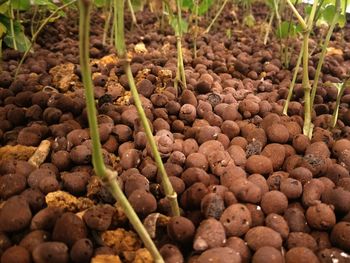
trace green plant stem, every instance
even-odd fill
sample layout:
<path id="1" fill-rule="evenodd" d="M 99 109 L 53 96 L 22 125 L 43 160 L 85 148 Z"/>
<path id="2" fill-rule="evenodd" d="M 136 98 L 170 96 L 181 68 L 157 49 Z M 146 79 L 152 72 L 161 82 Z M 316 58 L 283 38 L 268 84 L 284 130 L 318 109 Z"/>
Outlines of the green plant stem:
<path id="1" fill-rule="evenodd" d="M 181 8 L 181 0 L 176 0 L 177 12 L 177 30 L 176 34 L 178 59 L 177 61 L 178 71 L 178 76 L 177 78 L 181 80 L 181 86 L 183 90 L 188 88 L 187 87 L 186 78 L 184 67 L 183 57 L 182 46 L 182 30 L 181 23 L 182 19 Z"/>
<path id="2" fill-rule="evenodd" d="M 110 23 L 112 16 L 112 11 L 113 13 L 112 6 L 112 1 L 110 1 L 107 13 L 107 16 L 105 21 L 103 33 L 102 44 L 105 45 L 107 40 L 107 36 L 110 25 Z"/>
<path id="3" fill-rule="evenodd" d="M 268 40 L 268 37 L 272 27 L 272 24 L 275 14 L 276 13 L 272 12 L 269 20 L 268 26 L 266 30 L 266 32 L 264 38 L 264 42 L 263 40 L 264 45 L 266 45 Z"/>
<path id="4" fill-rule="evenodd" d="M 338 20 L 340 11 L 340 0 L 336 0 L 336 10 L 330 25 L 329 26 L 324 42 L 322 46 L 322 49 L 318 64 L 316 69 L 315 76 L 312 89 L 311 98 L 311 106 L 312 108 L 314 104 L 314 100 L 316 93 L 319 79 L 322 67 L 330 40 L 336 24 Z"/>
<path id="5" fill-rule="evenodd" d="M 135 106 L 137 110 L 147 137 L 147 140 L 150 145 L 154 158 L 162 178 L 162 184 L 166 197 L 169 201 L 171 208 L 173 216 L 177 216 L 180 215 L 180 212 L 177 200 L 177 195 L 172 186 L 168 177 L 159 153 L 150 127 L 145 113 L 143 109 L 141 101 L 135 84 L 130 65 L 130 61 L 127 57 L 124 36 L 124 18 L 122 10 L 123 10 L 123 1 L 114 0 L 114 6 L 117 11 L 117 27 L 118 31 L 115 34 L 119 36 L 115 40 L 115 45 L 117 48 L 117 52 L 119 57 L 125 61 L 124 66 L 125 70 L 128 80 L 131 92 L 134 100 Z"/>
<path id="6" fill-rule="evenodd" d="M 204 33 L 209 33 L 209 32 L 211 28 L 222 12 L 228 1 L 229 0 L 224 0 L 224 1 L 220 8 L 213 19 L 210 24 L 207 28 Z"/>
<path id="7" fill-rule="evenodd" d="M 31 32 L 32 38 L 34 34 L 34 25 L 35 19 L 38 11 L 38 7 L 36 4 L 34 7 L 34 11 L 33 15 L 31 19 L 31 27 L 30 25 Z"/>
<path id="8" fill-rule="evenodd" d="M 11 3 L 11 0 L 9 6 L 10 14 L 11 18 L 10 19 L 10 25 L 11 35 L 13 43 L 13 46 L 15 50 L 19 50 L 18 49 L 15 36 L 14 27 L 14 16 L 13 7 Z"/>
<path id="9" fill-rule="evenodd" d="M 303 29 L 303 30 L 307 30 L 307 25 L 306 23 L 297 10 L 293 4 L 290 0 L 286 0 L 292 11 L 297 18 L 299 22 Z"/>
<path id="10" fill-rule="evenodd" d="M 303 54 L 303 45 L 300 50 L 296 65 L 294 69 L 294 71 L 292 81 L 289 87 L 289 90 L 287 98 L 284 104 L 283 113 L 284 115 L 288 115 L 288 111 L 289 103 L 292 97 L 295 84 L 297 76 L 300 66 Z"/>
<path id="11" fill-rule="evenodd" d="M 350 84 L 350 79 L 349 79 L 344 82 L 345 83 L 340 84 L 340 89 L 339 87 L 336 101 L 336 105 L 334 111 L 332 115 L 331 123 L 331 127 L 334 128 L 336 125 L 338 118 L 340 103 L 341 99 L 346 87 Z"/>
<path id="12" fill-rule="evenodd" d="M 38 36 L 41 32 L 43 29 L 58 12 L 67 7 L 71 5 L 77 1 L 78 0 L 73 0 L 63 5 L 58 8 L 48 16 L 45 20 L 40 26 L 37 31 L 33 35 L 29 46 L 22 57 L 17 67 L 15 74 L 15 80 L 17 76 L 22 65 L 24 61 L 27 57 L 33 46 Z"/>
<path id="13" fill-rule="evenodd" d="M 103 161 L 97 120 L 92 79 L 91 78 L 91 70 L 89 64 L 89 41 L 90 19 L 90 11 L 91 5 L 90 0 L 79 0 L 80 14 L 79 37 L 80 58 L 80 62 L 85 93 L 88 117 L 91 138 L 93 147 L 92 152 L 92 160 L 96 175 L 100 177 L 104 183 L 106 183 L 113 196 L 120 204 L 132 225 L 141 238 L 147 248 L 154 258 L 154 261 L 158 263 L 164 263 L 164 262 L 147 231 L 126 198 L 121 189 L 117 180 L 117 173 L 111 170 L 107 169 Z"/>
<path id="14" fill-rule="evenodd" d="M 128 6 L 128 7 L 130 10 L 132 18 L 133 23 L 136 25 L 137 25 L 137 21 L 134 10 L 133 6 L 131 2 L 131 0 L 127 0 Z"/>
<path id="15" fill-rule="evenodd" d="M 194 2 L 195 8 L 195 23 L 194 40 L 194 44 L 193 42 L 194 48 L 193 46 L 194 50 L 194 58 L 197 58 L 197 46 L 198 30 L 198 21 L 199 5 L 199 0 L 195 0 Z"/>

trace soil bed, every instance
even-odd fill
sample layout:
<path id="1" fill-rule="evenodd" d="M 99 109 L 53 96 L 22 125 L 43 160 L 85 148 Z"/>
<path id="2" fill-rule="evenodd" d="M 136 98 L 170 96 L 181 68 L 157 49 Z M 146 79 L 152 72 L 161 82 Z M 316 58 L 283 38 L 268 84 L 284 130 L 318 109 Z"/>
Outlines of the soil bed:
<path id="1" fill-rule="evenodd" d="M 93 15 L 90 52 L 101 141 L 106 164 L 118 172 L 120 182 L 128 199 L 140 217 L 145 220 L 166 262 L 218 262 L 222 263 L 303 262 L 350 262 L 350 109 L 350 86 L 346 89 L 341 100 L 338 123 L 334 129 L 329 126 L 338 90 L 322 84 L 317 92 L 313 114 L 314 132 L 311 140 L 302 134 L 303 120 L 303 93 L 300 73 L 287 117 L 281 113 L 299 51 L 293 53 L 288 70 L 282 66 L 279 42 L 273 38 L 267 45 L 263 45 L 262 19 L 266 17 L 266 7 L 259 4 L 253 7 L 257 25 L 250 29 L 233 23 L 234 17 L 227 7 L 209 34 L 199 37 L 197 58 L 192 58 L 193 34 L 186 34 L 183 40 L 187 90 L 179 92 L 173 87 L 176 70 L 176 39 L 169 27 L 160 32 L 156 15 L 146 10 L 137 14 L 139 26 L 130 29 L 131 19 L 127 19 L 126 39 L 132 60 L 131 67 L 168 174 L 177 194 L 182 213 L 181 217 L 170 217 L 170 209 L 160 184 L 160 178 L 130 93 L 126 76 L 112 46 L 102 44 L 103 20 L 97 12 Z M 4 50 L 0 83 L 0 247 L 1 263 L 134 262 L 152 262 L 152 258 L 130 226 L 122 210 L 93 172 L 91 161 L 91 145 L 79 64 L 78 27 L 75 19 L 62 19 L 47 27 L 37 41 L 34 52 L 25 61 L 15 81 L 14 75 L 22 54 L 10 49 Z M 350 69 L 350 25 L 334 33 L 321 76 L 322 83 L 342 81 Z M 27 162 L 44 139 L 50 142 L 49 156 L 36 167 L 35 161 Z M 320 50 L 316 48 L 310 60 L 309 71 L 312 81 Z M 311 50 L 318 43 L 317 36 L 310 43 Z M 232 37 L 228 37 L 226 28 L 233 28 Z M 209 22 L 203 19 L 199 25 L 204 28 Z M 292 43 L 298 51 L 300 43 Z"/>

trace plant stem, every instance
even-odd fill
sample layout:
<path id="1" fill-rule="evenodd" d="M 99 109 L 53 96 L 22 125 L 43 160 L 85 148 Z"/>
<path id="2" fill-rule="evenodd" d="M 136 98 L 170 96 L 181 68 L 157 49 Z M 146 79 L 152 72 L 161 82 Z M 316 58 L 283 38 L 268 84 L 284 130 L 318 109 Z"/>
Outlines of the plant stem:
<path id="1" fill-rule="evenodd" d="M 315 76 L 312 89 L 311 98 L 311 107 L 313 107 L 315 95 L 316 95 L 317 88 L 320 75 L 322 67 L 325 57 L 328 45 L 334 29 L 339 17 L 340 9 L 340 0 L 336 0 L 336 10 L 330 25 L 329 26 L 322 48 L 321 54 L 319 60 L 315 74 Z"/>
<path id="2" fill-rule="evenodd" d="M 176 0 L 177 14 L 177 31 L 175 35 L 176 35 L 177 45 L 178 59 L 177 63 L 178 67 L 178 79 L 180 79 L 182 84 L 182 90 L 187 89 L 186 77 L 185 74 L 183 58 L 182 45 L 182 30 L 181 23 L 182 19 L 181 8 L 181 1 L 183 0 Z"/>
<path id="3" fill-rule="evenodd" d="M 135 84 L 130 65 L 130 61 L 127 57 L 124 36 L 124 24 L 123 5 L 123 1 L 114 0 L 114 7 L 117 12 L 117 27 L 118 31 L 115 34 L 119 36 L 115 40 L 115 45 L 117 48 L 117 52 L 119 57 L 125 61 L 124 66 L 125 70 L 128 80 L 131 92 L 134 100 L 135 106 L 137 110 L 147 137 L 147 140 L 151 147 L 154 158 L 158 168 L 161 174 L 162 180 L 162 184 L 166 197 L 169 201 L 171 208 L 173 216 L 177 216 L 180 215 L 179 207 L 177 201 L 177 195 L 172 186 L 168 177 L 159 153 L 150 127 L 145 113 L 143 109 L 141 101 Z"/>
<path id="4" fill-rule="evenodd" d="M 71 5 L 77 1 L 78 0 L 73 0 L 63 5 L 58 8 L 48 16 L 45 20 L 40 26 L 37 31 L 33 35 L 29 46 L 22 57 L 17 67 L 15 74 L 15 80 L 17 76 L 22 65 L 24 61 L 27 57 L 33 46 L 38 36 L 46 25 L 50 22 L 51 18 L 53 18 L 58 12 L 67 7 Z"/>
<path id="5" fill-rule="evenodd" d="M 195 23 L 194 40 L 194 44 L 193 42 L 194 48 L 194 58 L 197 58 L 197 46 L 198 30 L 198 21 L 199 5 L 199 0 L 195 0 L 194 2 L 195 8 Z"/>
<path id="6" fill-rule="evenodd" d="M 10 19 L 10 27 L 12 40 L 13 44 L 13 48 L 16 50 L 18 50 L 15 36 L 14 27 L 14 21 L 13 23 L 14 18 L 13 5 L 12 7 L 11 0 L 9 6 L 10 14 L 11 18 Z"/>
<path id="7" fill-rule="evenodd" d="M 292 81 L 289 87 L 289 90 L 287 98 L 284 105 L 283 112 L 284 115 L 288 115 L 288 111 L 289 103 L 291 99 L 293 92 L 297 76 L 300 66 L 303 54 L 303 45 L 300 50 L 297 62 L 295 67 L 294 70 Z"/>
<path id="8" fill-rule="evenodd" d="M 307 30 L 307 25 L 305 21 L 301 16 L 293 4 L 290 0 L 286 0 L 287 2 L 294 14 L 297 18 L 299 22 L 303 29 L 303 30 Z"/>
<path id="9" fill-rule="evenodd" d="M 272 24 L 275 14 L 276 13 L 272 12 L 270 17 L 267 29 L 264 37 L 264 41 L 263 42 L 265 46 L 267 43 L 268 37 L 272 27 Z"/>
<path id="10" fill-rule="evenodd" d="M 224 1 L 220 8 L 216 14 L 214 18 L 211 22 L 209 26 L 207 28 L 204 33 L 209 33 L 210 30 L 213 25 L 220 15 L 228 1 L 229 0 L 224 0 Z"/>
<path id="11" fill-rule="evenodd" d="M 110 23 L 112 15 L 112 1 L 110 1 L 107 13 L 108 13 L 105 21 L 103 33 L 102 44 L 104 45 L 106 44 L 107 36 L 110 25 Z"/>
<path id="12" fill-rule="evenodd" d="M 79 37 L 80 62 L 85 93 L 88 117 L 91 138 L 93 147 L 92 152 L 92 160 L 96 175 L 100 177 L 107 185 L 113 196 L 120 204 L 131 223 L 154 258 L 154 261 L 158 263 L 164 263 L 164 262 L 147 231 L 126 198 L 121 189 L 117 180 L 117 173 L 111 170 L 107 169 L 103 161 L 99 134 L 97 122 L 93 85 L 91 77 L 91 70 L 89 64 L 89 41 L 90 19 L 90 11 L 91 5 L 90 0 L 79 0 L 80 14 Z"/>
<path id="13" fill-rule="evenodd" d="M 137 25 L 137 21 L 133 7 L 132 2 L 131 4 L 131 0 L 127 0 L 128 6 L 130 10 L 132 18 L 133 23 L 136 25 Z"/>
<path id="14" fill-rule="evenodd" d="M 334 111 L 332 115 L 331 126 L 333 128 L 335 127 L 338 119 L 339 109 L 341 99 L 346 87 L 350 84 L 350 79 L 347 80 L 341 84 L 337 84 L 335 85 L 340 85 L 340 88 L 336 87 L 338 88 L 338 92 L 336 101 L 336 105 Z"/>

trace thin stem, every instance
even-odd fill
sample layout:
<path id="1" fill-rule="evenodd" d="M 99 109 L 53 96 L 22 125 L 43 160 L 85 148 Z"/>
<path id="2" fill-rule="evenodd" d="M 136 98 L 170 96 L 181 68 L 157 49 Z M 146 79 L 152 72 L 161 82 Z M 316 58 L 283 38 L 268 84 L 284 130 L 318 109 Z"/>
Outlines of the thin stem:
<path id="1" fill-rule="evenodd" d="M 124 20 L 123 9 L 124 1 L 114 0 L 114 7 L 117 12 L 117 16 L 114 18 L 117 18 L 117 32 L 114 33 L 119 36 L 115 41 L 115 45 L 117 48 L 117 52 L 119 57 L 125 60 L 124 68 L 127 76 L 130 88 L 134 101 L 135 106 L 137 110 L 146 134 L 147 140 L 151 147 L 154 158 L 158 168 L 162 177 L 162 184 L 166 196 L 169 201 L 171 208 L 173 216 L 180 215 L 179 207 L 177 201 L 177 195 L 172 186 L 168 177 L 159 153 L 150 127 L 145 113 L 143 109 L 141 101 L 135 84 L 133 76 L 131 71 L 130 62 L 127 58 L 124 36 Z"/>
<path id="2" fill-rule="evenodd" d="M 301 16 L 293 4 L 290 0 L 286 0 L 287 2 L 294 14 L 297 18 L 299 22 L 303 29 L 303 30 L 307 30 L 307 25 L 305 21 Z"/>
<path id="3" fill-rule="evenodd" d="M 264 38 L 264 42 L 263 42 L 265 46 L 267 43 L 268 37 L 272 27 L 272 23 L 275 15 L 275 13 L 271 13 L 271 14 L 268 25 Z"/>
<path id="4" fill-rule="evenodd" d="M 194 58 L 197 58 L 197 46 L 198 30 L 198 21 L 199 5 L 199 0 L 195 0 L 194 2 L 195 6 L 195 24 L 194 41 Z"/>
<path id="5" fill-rule="evenodd" d="M 303 48 L 303 75 L 302 84 L 304 92 L 304 122 L 303 133 L 311 139 L 312 132 L 311 129 L 311 118 L 310 91 L 311 89 L 309 81 L 308 68 L 308 60 L 309 62 L 308 54 L 308 50 L 309 32 L 305 32 L 307 33 L 304 33 Z"/>
<path id="6" fill-rule="evenodd" d="M 228 1 L 229 0 L 224 0 L 224 1 L 220 8 L 216 14 L 213 20 L 212 20 L 210 24 L 205 31 L 205 33 L 209 33 L 210 30 L 213 25 L 220 15 Z"/>
<path id="7" fill-rule="evenodd" d="M 284 105 L 283 112 L 284 115 L 288 115 L 288 111 L 289 103 L 292 97 L 295 84 L 297 76 L 300 66 L 302 58 L 303 52 L 303 45 L 300 50 L 297 62 L 295 67 L 294 70 L 292 81 L 289 87 L 289 90 L 287 98 Z"/>
<path id="8" fill-rule="evenodd" d="M 34 7 L 34 11 L 33 15 L 31 19 L 31 27 L 30 25 L 31 32 L 32 37 L 34 34 L 34 25 L 35 19 L 38 11 L 38 7 L 36 4 Z"/>
<path id="9" fill-rule="evenodd" d="M 311 107 L 313 107 L 315 95 L 316 95 L 317 88 L 320 75 L 322 67 L 330 40 L 336 24 L 338 20 L 340 11 L 340 0 L 336 0 L 336 10 L 330 25 L 322 47 L 322 49 L 318 64 L 316 69 L 315 76 L 312 89 L 311 98 Z"/>
<path id="10" fill-rule="evenodd" d="M 177 47 L 178 59 L 177 61 L 179 78 L 180 78 L 182 85 L 182 90 L 187 89 L 186 78 L 185 74 L 183 58 L 182 45 L 182 29 L 181 25 L 182 20 L 181 7 L 181 0 L 176 0 L 177 10 L 177 33 L 176 31 Z"/>
<path id="11" fill-rule="evenodd" d="M 137 21 L 134 10 L 133 6 L 131 2 L 131 0 L 127 0 L 128 6 L 130 10 L 132 18 L 133 23 L 136 25 L 137 25 Z"/>
<path id="12" fill-rule="evenodd" d="M 349 79 L 344 82 L 345 83 L 339 84 L 334 84 L 336 85 L 340 85 L 340 88 L 336 87 L 338 88 L 338 92 L 336 101 L 336 105 L 334 111 L 332 115 L 331 127 L 334 128 L 336 125 L 338 118 L 340 103 L 341 99 L 346 87 L 350 84 L 350 79 Z"/>
<path id="13" fill-rule="evenodd" d="M 106 18 L 104 26 L 102 42 L 104 46 L 106 44 L 107 36 L 110 25 L 110 23 L 112 16 L 112 11 L 113 13 L 112 6 L 112 0 L 111 2 L 110 0 L 108 9 L 107 13 L 108 13 Z"/>
<path id="14" fill-rule="evenodd" d="M 154 258 L 154 261 L 158 263 L 164 263 L 164 262 L 152 240 L 122 191 L 117 180 L 117 173 L 106 168 L 103 160 L 99 135 L 97 121 L 93 87 L 91 76 L 91 70 L 89 64 L 89 41 L 90 19 L 90 15 L 91 3 L 87 0 L 79 0 L 80 14 L 79 37 L 80 62 L 83 82 L 84 85 L 86 101 L 89 125 L 93 148 L 92 153 L 92 160 L 96 175 L 100 177 L 107 185 L 113 196 L 120 204 L 127 216 L 129 220 Z"/>
<path id="15" fill-rule="evenodd" d="M 13 48 L 16 50 L 18 50 L 18 49 L 15 36 L 14 27 L 14 16 L 13 7 L 11 3 L 11 0 L 9 6 L 10 14 L 11 18 L 10 19 L 10 27 L 12 40 L 13 44 Z"/>
<path id="16" fill-rule="evenodd" d="M 22 65 L 24 61 L 27 57 L 33 46 L 38 36 L 46 25 L 50 22 L 51 18 L 53 18 L 58 12 L 67 7 L 71 5 L 77 1 L 78 0 L 73 0 L 63 5 L 58 8 L 48 16 L 38 29 L 34 34 L 31 39 L 29 47 L 27 48 L 18 65 L 15 74 L 15 78 L 16 78 Z"/>

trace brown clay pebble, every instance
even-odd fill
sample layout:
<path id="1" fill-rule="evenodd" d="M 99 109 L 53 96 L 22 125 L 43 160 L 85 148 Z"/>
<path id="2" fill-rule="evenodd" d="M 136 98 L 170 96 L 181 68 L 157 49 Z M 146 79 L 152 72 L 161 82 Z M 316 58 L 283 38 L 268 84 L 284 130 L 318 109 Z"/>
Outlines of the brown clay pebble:
<path id="1" fill-rule="evenodd" d="M 30 254 L 27 249 L 24 248 L 20 246 L 13 246 L 9 248 L 2 254 L 0 261 L 2 263 L 29 263 L 31 262 L 31 258 Z"/>
<path id="2" fill-rule="evenodd" d="M 252 263 L 283 263 L 284 261 L 282 254 L 279 250 L 273 247 L 267 246 L 266 246 L 258 249 L 253 256 L 252 261 Z"/>
<path id="3" fill-rule="evenodd" d="M 34 263 L 68 263 L 69 261 L 68 247 L 64 243 L 60 242 L 45 242 L 40 244 L 34 249 L 32 255 Z"/>
<path id="4" fill-rule="evenodd" d="M 74 244 L 70 252 L 70 257 L 73 263 L 81 263 L 90 262 L 90 260 L 93 255 L 93 245 L 90 239 L 84 238 L 85 239 L 81 239 L 74 243 Z"/>
<path id="5" fill-rule="evenodd" d="M 280 234 L 272 229 L 264 226 L 259 226 L 252 228 L 246 233 L 245 237 L 245 241 L 246 241 L 248 246 L 254 251 L 256 251 L 260 248 L 265 246 L 269 246 L 273 247 L 277 249 L 280 249 L 282 245 L 282 239 Z"/>
<path id="6" fill-rule="evenodd" d="M 16 194 L 20 194 L 26 187 L 26 177 L 20 174 L 14 173 L 16 174 L 10 174 L 4 175 L 0 177 L 0 197 L 4 199 L 6 199 Z"/>
<path id="7" fill-rule="evenodd" d="M 350 237 L 349 239 L 350 233 L 350 223 L 348 222 L 338 222 L 333 228 L 331 234 L 331 241 L 333 245 L 342 249 L 347 252 L 349 252 L 350 250 Z"/>
<path id="8" fill-rule="evenodd" d="M 283 180 L 282 179 L 280 186 L 280 191 L 289 199 L 295 199 L 299 198 L 302 194 L 302 186 L 301 182 L 295 179 L 291 178 L 287 178 Z"/>
<path id="9" fill-rule="evenodd" d="M 332 228 L 335 225 L 336 221 L 336 217 L 334 212 L 332 208 L 328 205 L 322 203 L 314 206 L 311 206 L 307 209 L 306 214 L 306 218 L 309 225 L 315 229 L 320 230 L 328 230 Z"/>
<path id="10" fill-rule="evenodd" d="M 133 191 L 129 197 L 128 199 L 130 203 L 134 209 L 136 213 L 142 216 L 148 215 L 149 214 L 153 212 L 157 209 L 157 202 L 155 198 L 152 194 L 141 189 L 136 189 L 138 190 Z"/>
<path id="11" fill-rule="evenodd" d="M 170 263 L 184 263 L 184 259 L 182 254 L 180 250 L 175 246 L 171 244 L 166 244 L 162 246 L 159 251 L 165 262 Z"/>
<path id="12" fill-rule="evenodd" d="M 282 192 L 273 190 L 267 193 L 262 196 L 261 205 L 261 207 L 265 214 L 275 213 L 278 214 L 283 214 L 287 208 L 288 206 L 288 200 L 287 198 Z"/>
<path id="13" fill-rule="evenodd" d="M 209 218 L 201 222 L 200 226 L 197 229 L 194 240 L 193 245 L 194 250 L 198 251 L 202 251 L 213 248 L 223 246 L 226 240 L 226 236 L 224 227 L 223 226 L 220 222 L 213 218 Z"/>
<path id="14" fill-rule="evenodd" d="M 29 225 L 32 218 L 32 214 L 28 203 L 23 197 L 19 196 L 13 196 L 5 202 L 3 206 L 0 210 L 0 231 L 9 232 L 14 232 L 19 231 L 25 228 Z"/>
<path id="15" fill-rule="evenodd" d="M 271 160 L 267 157 L 260 155 L 253 155 L 249 157 L 246 162 L 246 171 L 252 174 L 256 173 L 264 175 L 267 175 L 273 172 L 273 166 Z"/>
<path id="16" fill-rule="evenodd" d="M 241 236 L 245 234 L 249 229 L 252 223 L 252 220 L 250 212 L 247 207 L 241 204 L 234 204 L 225 209 L 225 210 L 221 216 L 220 221 L 224 227 L 226 232 L 227 237 L 234 236 Z"/>
<path id="17" fill-rule="evenodd" d="M 226 263 L 241 263 L 241 258 L 238 252 L 230 248 L 226 247 L 222 247 L 218 248 L 213 248 L 206 251 L 199 256 L 196 262 L 199 263 L 211 263 L 215 262 Z"/>
<path id="18" fill-rule="evenodd" d="M 225 209 L 225 205 L 223 197 L 215 193 L 208 193 L 208 194 L 204 196 L 201 202 L 201 211 L 205 218 L 214 217 L 212 218 L 219 219 Z"/>
<path id="19" fill-rule="evenodd" d="M 180 216 L 176 216 L 171 218 L 167 226 L 167 232 L 169 237 L 178 242 L 185 243 L 191 242 L 194 236 L 195 231 L 195 227 L 192 222 L 192 221 L 184 217 Z"/>
<path id="20" fill-rule="evenodd" d="M 51 236 L 48 232 L 40 230 L 36 230 L 29 233 L 23 238 L 19 244 L 21 246 L 25 248 L 30 252 L 32 252 L 35 248 L 38 245 L 49 240 Z"/>
<path id="21" fill-rule="evenodd" d="M 285 256 L 285 262 L 288 263 L 319 263 L 319 261 L 317 257 L 313 252 L 313 251 L 307 248 L 303 247 L 294 247 L 287 252 Z"/>
<path id="22" fill-rule="evenodd" d="M 288 249 L 291 249 L 295 247 L 304 247 L 308 248 L 313 251 L 315 251 L 317 248 L 317 244 L 315 240 L 310 234 L 301 232 L 294 232 L 290 233 L 286 242 L 286 244 Z"/>
<path id="23" fill-rule="evenodd" d="M 87 230 L 85 225 L 83 221 L 78 216 L 73 213 L 69 212 L 65 212 L 56 222 L 52 233 L 52 240 L 62 242 L 66 244 L 70 247 L 78 240 L 84 238 L 86 238 L 87 234 Z"/>
<path id="24" fill-rule="evenodd" d="M 285 143 L 288 141 L 289 137 L 289 132 L 287 128 L 284 125 L 276 123 L 274 124 L 273 124 L 269 127 L 267 129 L 266 133 L 268 138 L 271 142 L 284 144 Z"/>
<path id="25" fill-rule="evenodd" d="M 100 205 L 90 208 L 84 213 L 83 217 L 84 221 L 89 228 L 95 230 L 100 231 L 104 231 L 108 229 L 112 221 L 113 213 L 114 215 L 115 210 L 112 206 L 105 204 L 107 205 Z"/>
<path id="26" fill-rule="evenodd" d="M 63 209 L 58 207 L 46 207 L 33 216 L 30 227 L 31 230 L 39 230 L 37 229 L 44 230 L 51 230 L 54 226 L 57 220 L 63 213 Z"/>
<path id="27" fill-rule="evenodd" d="M 244 240 L 238 237 L 232 237 L 228 238 L 225 244 L 225 246 L 231 248 L 239 253 L 241 257 L 242 263 L 249 263 L 251 258 L 251 252 L 246 243 Z"/>
<path id="28" fill-rule="evenodd" d="M 283 239 L 286 239 L 288 237 L 289 233 L 289 227 L 287 221 L 280 215 L 274 213 L 270 213 L 265 219 L 265 222 L 266 226 L 274 230 L 279 233 Z"/>

